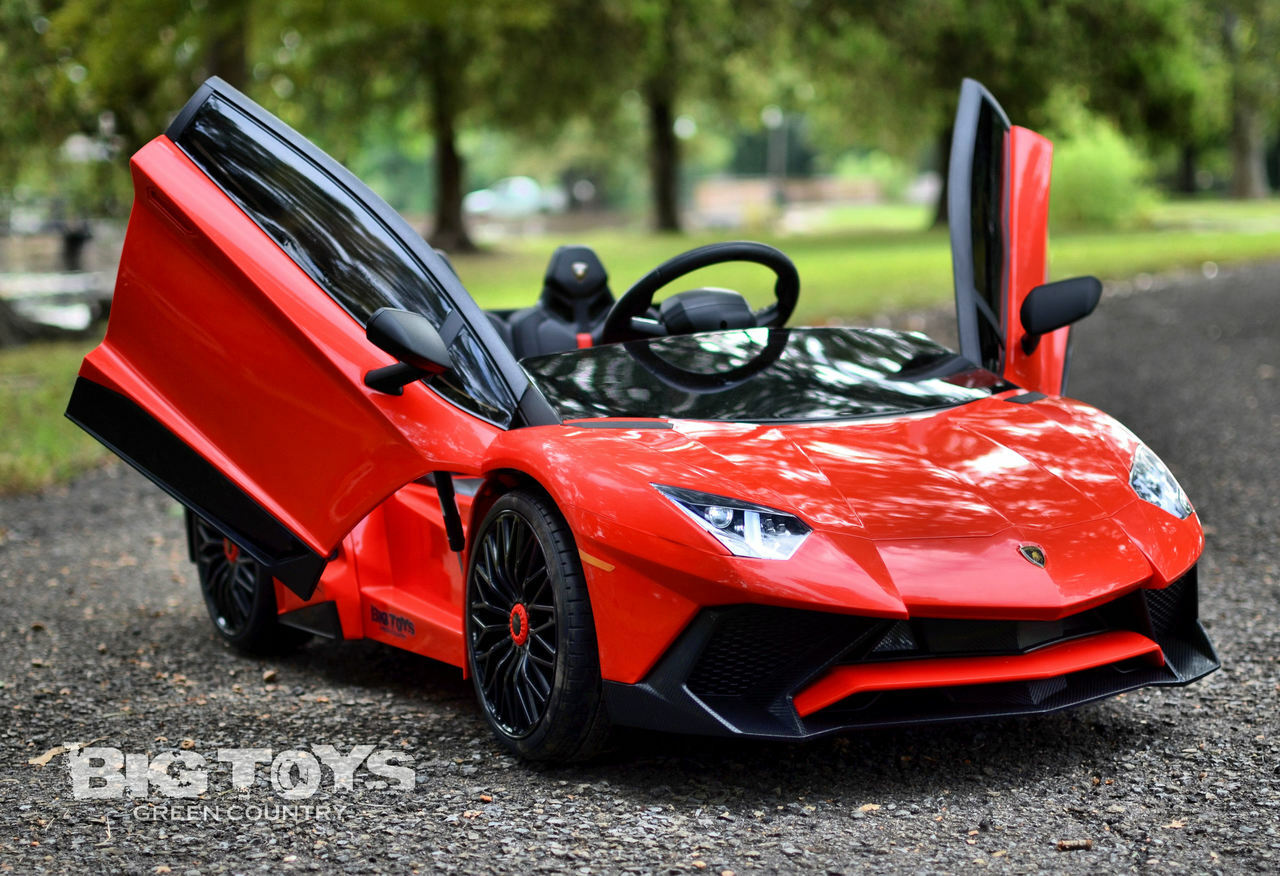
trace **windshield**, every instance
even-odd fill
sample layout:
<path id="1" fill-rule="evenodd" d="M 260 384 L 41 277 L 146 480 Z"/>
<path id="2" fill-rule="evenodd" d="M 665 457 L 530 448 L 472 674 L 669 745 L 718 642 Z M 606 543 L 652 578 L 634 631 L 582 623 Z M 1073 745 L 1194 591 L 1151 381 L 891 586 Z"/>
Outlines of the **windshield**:
<path id="1" fill-rule="evenodd" d="M 752 329 L 694 334 L 603 346 L 526 359 L 521 364 L 562 419 L 599 418 L 664 418 L 755 422 L 794 422 L 883 416 L 959 405 L 1016 387 L 922 336 L 880 329 L 808 328 L 804 329 Z"/>

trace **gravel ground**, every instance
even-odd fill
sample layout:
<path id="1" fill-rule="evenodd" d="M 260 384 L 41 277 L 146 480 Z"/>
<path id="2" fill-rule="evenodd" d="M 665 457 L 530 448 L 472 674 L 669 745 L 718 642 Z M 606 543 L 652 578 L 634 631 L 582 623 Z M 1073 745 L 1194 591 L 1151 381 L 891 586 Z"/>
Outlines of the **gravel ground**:
<path id="1" fill-rule="evenodd" d="M 114 466 L 44 495 L 0 501 L 0 871 L 240 872 L 292 870 L 518 872 L 939 872 L 981 866 L 1008 871 L 1164 870 L 1205 872 L 1275 869 L 1280 860 L 1280 728 L 1276 727 L 1280 648 L 1277 433 L 1280 429 L 1280 264 L 1221 273 L 1120 284 L 1079 330 L 1073 392 L 1120 417 L 1168 461 L 1199 508 L 1209 537 L 1202 569 L 1202 611 L 1225 668 L 1192 687 L 1139 692 L 1064 714 L 902 731 L 864 732 L 805 745 L 741 744 L 655 734 L 628 735 L 603 762 L 568 768 L 528 767 L 498 753 L 457 670 L 368 642 L 310 646 L 295 656 L 266 662 L 237 656 L 215 640 L 184 554 L 180 511 L 130 470 Z M 28 763 L 65 742 L 91 742 L 135 754 L 201 754 L 211 765 L 208 793 L 192 820 L 160 820 L 171 801 L 154 791 L 145 799 L 74 800 L 66 753 L 41 766 Z M 377 785 L 366 768 L 356 773 L 353 791 L 335 790 L 328 771 L 316 795 L 293 802 L 276 795 L 264 765 L 248 791 L 234 790 L 225 764 L 213 764 L 220 748 L 306 749 L 327 743 L 343 753 L 359 743 L 410 755 L 418 782 L 412 792 Z M 899 318 L 915 328 L 942 325 L 937 313 Z"/>

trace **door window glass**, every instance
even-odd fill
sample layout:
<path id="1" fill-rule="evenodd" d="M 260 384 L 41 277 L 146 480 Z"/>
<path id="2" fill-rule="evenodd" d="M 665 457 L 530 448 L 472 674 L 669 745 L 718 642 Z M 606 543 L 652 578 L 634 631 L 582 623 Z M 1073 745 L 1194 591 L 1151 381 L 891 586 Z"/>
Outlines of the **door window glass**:
<path id="1" fill-rule="evenodd" d="M 1006 126 L 998 111 L 985 99 L 980 104 L 974 149 L 974 164 L 971 176 L 970 223 L 975 288 L 996 320 L 996 325 L 980 315 L 977 321 L 982 363 L 993 369 L 1001 360 L 999 322 L 1002 318 L 1004 278 L 1004 183 Z"/>
<path id="2" fill-rule="evenodd" d="M 363 327 L 376 309 L 385 306 L 421 313 L 440 329 L 453 308 L 430 272 L 399 238 L 345 185 L 257 121 L 215 95 L 205 101 L 175 139 L 180 148 L 334 300 Z M 455 370 L 432 381 L 431 387 L 461 407 L 503 427 L 510 425 L 514 404 L 500 372 L 470 331 L 463 327 L 449 345 Z"/>

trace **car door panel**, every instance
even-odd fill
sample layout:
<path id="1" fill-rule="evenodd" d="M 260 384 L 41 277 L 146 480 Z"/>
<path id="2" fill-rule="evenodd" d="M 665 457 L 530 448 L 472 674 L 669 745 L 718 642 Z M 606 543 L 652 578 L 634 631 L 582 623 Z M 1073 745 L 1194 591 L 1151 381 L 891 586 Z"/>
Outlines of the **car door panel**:
<path id="1" fill-rule="evenodd" d="M 1008 136 L 1009 192 L 1008 250 L 1009 257 L 1006 317 L 1003 321 L 1005 358 L 1003 376 L 1019 385 L 1048 394 L 1057 394 L 1065 390 L 1066 359 L 1070 326 L 1039 337 L 1033 345 L 1024 344 L 1026 334 L 1018 317 L 1027 294 L 1047 280 L 1047 237 L 1052 147 L 1051 141 L 1028 129 L 1013 125 Z"/>
<path id="2" fill-rule="evenodd" d="M 1002 108 L 978 82 L 966 79 L 962 85 L 953 138 L 948 179 L 948 207 L 960 353 L 1021 386 L 1051 395 L 1061 394 L 1065 385 L 1069 328 L 1061 329 L 1027 344 L 1018 313 L 1029 291 L 1047 280 L 1047 237 L 1052 143 L 1031 130 L 1011 125 Z"/>
<path id="3" fill-rule="evenodd" d="M 357 250 L 348 238 L 308 239 L 301 248 L 285 246 L 239 204 L 169 136 L 148 143 L 133 159 L 135 194 L 107 336 L 85 360 L 67 414 L 183 502 L 214 522 L 300 596 L 308 598 L 328 555 L 355 523 L 400 486 L 432 470 L 476 472 L 484 448 L 502 428 L 478 415 L 490 409 L 507 421 L 512 415 L 512 388 L 499 373 L 489 381 L 496 404 L 484 399 L 465 411 L 445 392 L 414 382 L 398 397 L 364 387 L 363 374 L 393 360 L 366 340 L 361 320 L 333 293 L 332 276 L 316 269 L 317 253 L 337 252 L 330 262 L 357 273 L 379 256 L 387 273 L 395 271 L 399 242 L 394 236 L 378 250 Z M 444 325 L 459 308 L 433 288 L 418 309 Z M 464 316 L 453 317 L 449 339 L 474 344 L 478 333 Z M 315 167 L 316 191 L 337 186 L 334 177 Z M 234 165 L 236 156 L 223 153 L 205 158 Z M 420 259 L 411 266 L 431 281 Z"/>

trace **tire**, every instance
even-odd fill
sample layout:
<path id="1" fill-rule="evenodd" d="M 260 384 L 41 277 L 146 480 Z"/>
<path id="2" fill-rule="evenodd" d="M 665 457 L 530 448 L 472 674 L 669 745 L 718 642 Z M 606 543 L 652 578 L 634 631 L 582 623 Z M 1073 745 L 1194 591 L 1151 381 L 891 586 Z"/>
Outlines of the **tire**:
<path id="1" fill-rule="evenodd" d="M 274 583 L 257 562 L 243 552 L 217 529 L 202 518 L 187 510 L 186 519 L 190 551 L 196 565 L 200 588 L 213 625 L 221 639 L 242 652 L 258 656 L 284 653 L 299 647 L 312 637 L 307 633 L 278 623 Z"/>
<path id="2" fill-rule="evenodd" d="M 585 581 L 570 528 L 547 497 L 517 489 L 502 496 L 485 517 L 472 544 L 467 583 L 465 637 L 469 673 L 485 717 L 496 738 L 509 751 L 527 760 L 564 761 L 589 759 L 600 751 L 608 734 L 609 722 L 604 703 L 594 622 Z"/>

